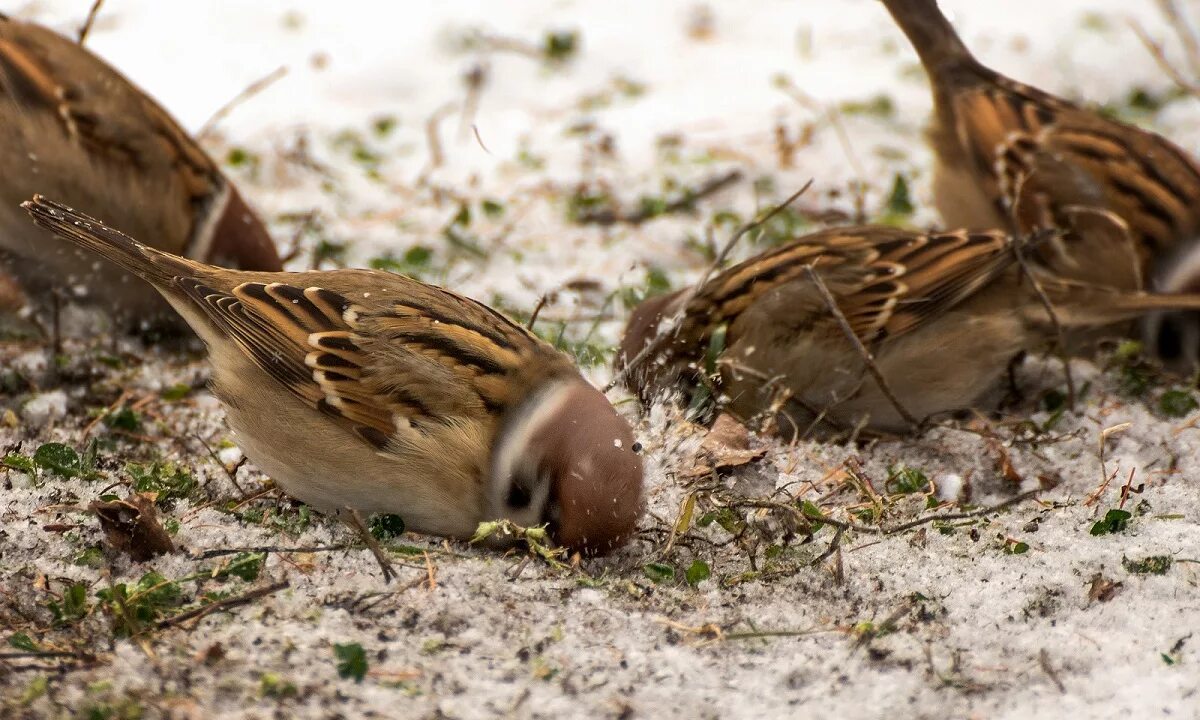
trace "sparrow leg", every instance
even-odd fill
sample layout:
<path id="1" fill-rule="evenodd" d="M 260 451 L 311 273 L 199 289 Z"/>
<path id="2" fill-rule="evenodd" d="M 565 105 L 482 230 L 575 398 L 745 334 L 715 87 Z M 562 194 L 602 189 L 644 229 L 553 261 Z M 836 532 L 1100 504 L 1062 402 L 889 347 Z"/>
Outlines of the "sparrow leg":
<path id="1" fill-rule="evenodd" d="M 369 530 L 358 511 L 350 508 L 345 508 L 339 514 L 346 524 L 358 533 L 381 567 L 385 583 L 389 583 L 393 578 L 397 577 L 390 560 L 383 549 Z"/>
<path id="2" fill-rule="evenodd" d="M 1006 372 L 1006 393 L 1000 404 L 1002 408 L 1013 407 L 1022 403 L 1024 399 L 1024 394 L 1018 385 L 1016 373 L 1017 369 L 1024 360 L 1027 354 L 1026 351 L 1022 350 L 1013 356 L 1007 365 Z"/>

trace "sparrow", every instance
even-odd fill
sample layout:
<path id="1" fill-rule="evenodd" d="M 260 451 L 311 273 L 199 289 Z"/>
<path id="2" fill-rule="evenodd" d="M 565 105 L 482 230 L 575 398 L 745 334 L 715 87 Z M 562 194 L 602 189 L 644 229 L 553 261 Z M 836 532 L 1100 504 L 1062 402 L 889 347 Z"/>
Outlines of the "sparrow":
<path id="1" fill-rule="evenodd" d="M 1019 241 L 1001 231 L 956 231 L 925 233 L 885 227 L 862 226 L 831 229 L 808 235 L 731 267 L 699 286 L 648 299 L 633 310 L 617 353 L 617 366 L 628 386 L 647 404 L 677 386 L 707 389 L 725 409 L 746 422 L 780 409 L 800 434 L 819 424 L 841 432 L 861 428 L 884 433 L 902 433 L 930 418 L 975 406 L 1004 376 L 1011 361 L 1023 351 L 1040 350 L 1058 340 L 1054 322 L 1069 330 L 1107 324 L 1159 309 L 1200 309 L 1200 295 L 1162 295 L 1116 289 L 1057 277 L 1028 262 L 1024 273 L 1016 253 L 1037 248 L 1037 240 Z M 1052 303 L 1054 319 L 1047 311 L 1042 294 Z"/>
<path id="2" fill-rule="evenodd" d="M 1195 240 L 1200 234 L 1200 167 L 1186 151 L 1159 135 L 1107 117 L 993 71 L 974 58 L 934 0 L 883 0 L 883 4 L 912 43 L 930 80 L 935 110 L 927 133 L 936 158 L 933 186 L 935 203 L 946 226 L 977 229 L 1006 228 L 1023 235 L 1052 226 L 1066 231 L 1037 250 L 1036 260 L 1060 276 L 1130 290 L 1152 289 L 1163 292 L 1183 292 L 1200 281 L 1194 270 L 1200 258 Z M 1180 340 L 1173 334 L 1150 338 L 1166 356 L 1182 352 L 1194 360 L 1200 347 L 1169 347 Z M 1200 318 L 1190 314 L 1183 328 L 1200 334 Z"/>
<path id="3" fill-rule="evenodd" d="M 0 273 L 13 276 L 29 300 L 44 306 L 47 293 L 57 290 L 83 295 L 121 317 L 138 323 L 174 315 L 153 289 L 91 253 L 72 252 L 30 223 L 18 205 L 35 192 L 47 193 L 105 217 L 166 251 L 223 266 L 272 271 L 281 269 L 280 258 L 264 226 L 216 164 L 161 106 L 107 63 L 77 43 L 39 25 L 0 15 L 0 162 L 6 169 L 0 184 Z"/>
<path id="4" fill-rule="evenodd" d="M 38 225 L 103 257 L 153 286 L 208 346 L 214 392 L 225 406 L 228 422 L 242 451 L 287 493 L 325 512 L 350 512 L 352 525 L 361 528 L 358 512 L 399 514 L 409 530 L 469 539 L 482 521 L 506 519 L 520 526 L 546 525 L 558 544 L 585 554 L 601 554 L 619 547 L 630 535 L 641 512 L 642 465 L 629 427 L 600 392 L 587 383 L 567 356 L 489 307 L 467 297 L 393 273 L 369 270 L 280 273 L 227 270 L 156 250 L 63 205 L 39 196 L 23 204 Z"/>

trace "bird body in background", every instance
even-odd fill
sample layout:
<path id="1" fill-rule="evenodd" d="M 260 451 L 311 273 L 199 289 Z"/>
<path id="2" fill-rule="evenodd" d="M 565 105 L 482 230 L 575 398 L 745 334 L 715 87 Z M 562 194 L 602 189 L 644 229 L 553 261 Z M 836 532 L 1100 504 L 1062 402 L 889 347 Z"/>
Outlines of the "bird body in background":
<path id="1" fill-rule="evenodd" d="M 483 520 L 507 519 L 525 527 L 546 523 L 558 543 L 586 553 L 607 553 L 628 538 L 640 513 L 642 470 L 629 427 L 599 391 L 588 385 L 567 356 L 477 301 L 396 274 L 369 270 L 293 273 L 273 273 L 226 270 L 151 249 L 71 209 L 39 197 L 25 204 L 37 224 L 149 281 L 206 343 L 213 370 L 213 390 L 226 406 L 228 421 L 242 450 L 287 493 L 327 512 L 347 510 L 400 514 L 410 530 L 468 539 Z"/>
<path id="2" fill-rule="evenodd" d="M 863 428 L 886 432 L 912 431 L 915 422 L 972 406 L 995 387 L 1019 352 L 1043 350 L 1057 339 L 1055 326 L 1031 280 L 1016 261 L 1016 241 L 1002 231 L 922 233 L 886 227 L 846 227 L 817 232 L 726 269 L 700 287 L 650 299 L 633 311 L 618 353 L 619 370 L 650 346 L 640 365 L 625 368 L 628 385 L 647 403 L 671 388 L 711 383 L 723 408 L 746 420 L 781 408 L 800 434 L 816 421 L 842 431 Z M 1067 280 L 1038 269 L 1033 273 L 1063 328 L 1074 330 L 1125 320 L 1159 309 L 1200 309 L 1200 296 L 1149 294 Z M 868 352 L 888 388 L 868 373 Z M 844 326 L 831 310 L 831 303 L 845 319 Z M 848 332 L 864 347 L 860 352 Z"/>
<path id="3" fill-rule="evenodd" d="M 36 192 L 46 193 L 106 218 L 165 251 L 222 266 L 261 270 L 279 270 L 281 266 L 274 244 L 257 216 L 204 150 L 157 103 L 101 59 L 77 43 L 40 26 L 0 15 L 0 160 L 6 169 L 0 184 L 0 271 L 9 274 L 36 305 L 54 288 L 68 295 L 80 294 L 126 321 L 141 322 L 175 316 L 153 289 L 98 256 L 67 247 L 30 223 L 19 204 Z"/>
<path id="4" fill-rule="evenodd" d="M 1035 252 L 1038 262 L 1062 277 L 1130 290 L 1151 289 L 1168 293 L 1200 290 L 1200 258 L 1194 256 L 1200 236 L 1200 166 L 1181 148 L 1157 134 L 1120 122 L 1004 76 L 982 65 L 969 51 L 934 0 L 882 0 L 914 47 L 930 80 L 935 107 L 928 134 L 936 156 L 934 200 L 946 226 L 977 229 L 1006 228 L 1023 235 L 1052 226 L 1067 231 Z M 1164 337 L 1158 325 L 1148 335 L 1165 356 L 1180 354 L 1194 361 L 1200 351 L 1200 320 L 1191 315 L 1174 319 L 1182 324 Z"/>

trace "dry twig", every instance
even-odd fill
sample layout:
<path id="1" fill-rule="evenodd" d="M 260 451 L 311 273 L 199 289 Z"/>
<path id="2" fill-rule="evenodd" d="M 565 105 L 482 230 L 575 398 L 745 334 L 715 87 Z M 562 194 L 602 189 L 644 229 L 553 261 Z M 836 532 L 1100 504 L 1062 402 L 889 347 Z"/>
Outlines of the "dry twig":
<path id="1" fill-rule="evenodd" d="M 856 334 L 838 305 L 836 300 L 812 264 L 808 264 L 803 267 L 808 277 L 817 289 L 830 312 L 836 320 L 844 334 L 861 358 L 867 370 L 875 380 L 877 385 L 896 411 L 911 427 L 914 432 L 920 428 L 920 424 L 903 405 L 893 391 L 875 362 L 872 355 Z"/>
<path id="2" fill-rule="evenodd" d="M 215 129 L 217 125 L 237 107 L 263 91 L 286 75 L 288 71 L 287 66 L 280 66 L 267 75 L 251 83 L 229 101 L 215 111 L 205 122 L 196 134 L 197 139 L 202 141 L 208 138 Z"/>
<path id="3" fill-rule="evenodd" d="M 699 281 L 690 288 L 679 305 L 680 312 L 665 325 L 666 329 L 661 332 L 618 372 L 602 390 L 606 393 L 615 387 L 649 358 L 661 351 L 677 335 L 688 304 L 696 294 L 724 262 L 731 251 L 744 235 L 768 222 L 774 216 L 789 206 L 809 189 L 813 183 L 811 179 L 786 200 L 769 211 L 741 227 L 726 243 Z"/>

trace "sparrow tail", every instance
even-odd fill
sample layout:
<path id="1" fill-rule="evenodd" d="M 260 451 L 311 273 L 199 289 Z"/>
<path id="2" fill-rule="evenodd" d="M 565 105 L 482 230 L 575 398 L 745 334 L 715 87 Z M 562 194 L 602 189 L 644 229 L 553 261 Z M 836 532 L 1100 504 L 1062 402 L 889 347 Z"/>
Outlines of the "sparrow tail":
<path id="1" fill-rule="evenodd" d="M 146 246 L 115 229 L 107 227 L 100 221 L 40 195 L 34 195 L 33 199 L 22 203 L 22 207 L 30 214 L 35 224 L 48 230 L 80 247 L 96 253 L 134 274 L 157 286 L 167 285 L 172 277 L 185 273 L 189 267 L 187 261 Z"/>
<path id="2" fill-rule="evenodd" d="M 1099 287 L 1091 287 L 1080 284 L 1068 283 L 1058 287 L 1052 282 L 1046 289 L 1060 321 L 1065 325 L 1077 327 L 1108 324 L 1137 318 L 1158 311 L 1200 311 L 1200 293 L 1162 293 L 1128 292 Z"/>
<path id="3" fill-rule="evenodd" d="M 958 35 L 949 21 L 941 12 L 936 0 L 883 0 L 884 5 L 914 47 L 931 78 L 935 78 L 951 70 L 967 65 L 974 67 L 978 64 Z"/>

